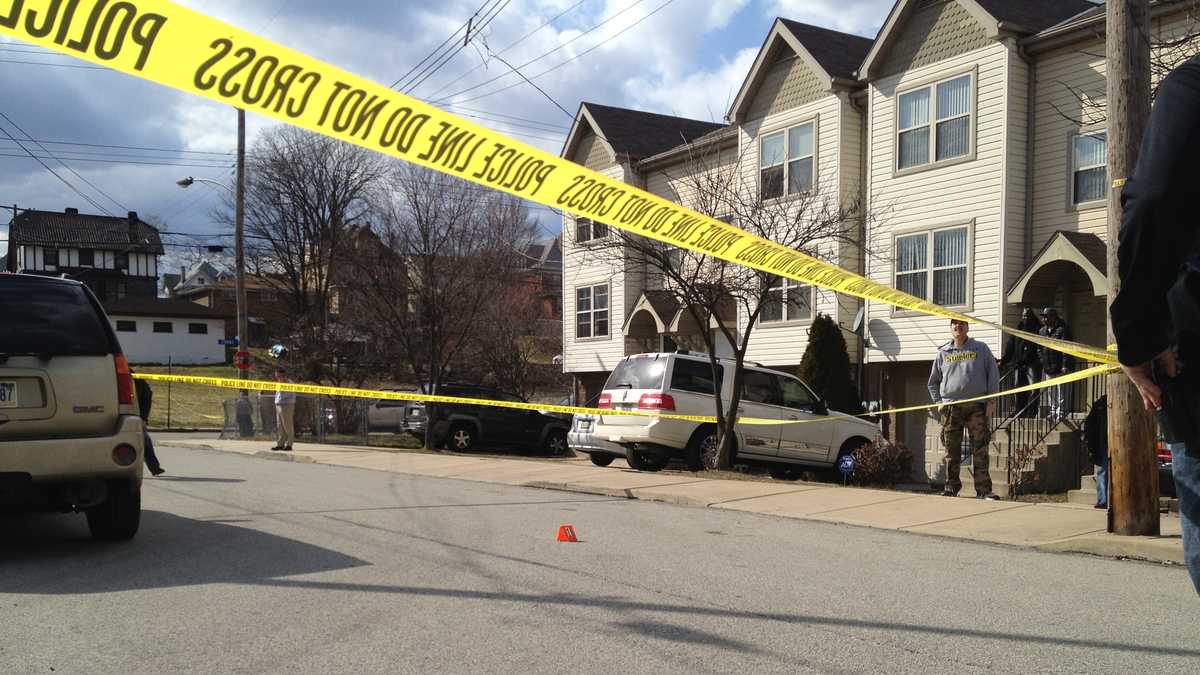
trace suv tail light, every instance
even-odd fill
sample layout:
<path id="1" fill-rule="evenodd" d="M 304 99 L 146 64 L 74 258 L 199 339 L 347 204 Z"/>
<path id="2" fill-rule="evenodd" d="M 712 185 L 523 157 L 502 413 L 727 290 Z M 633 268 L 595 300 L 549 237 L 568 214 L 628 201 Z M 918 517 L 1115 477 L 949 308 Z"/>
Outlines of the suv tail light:
<path id="1" fill-rule="evenodd" d="M 1172 455 L 1170 449 L 1169 450 L 1161 440 L 1156 445 L 1156 453 L 1158 461 L 1165 462 L 1172 462 Z"/>
<path id="2" fill-rule="evenodd" d="M 606 393 L 600 395 L 598 402 L 597 407 L 601 409 L 611 409 L 611 395 Z"/>
<path id="3" fill-rule="evenodd" d="M 122 353 L 119 352 L 114 355 L 114 359 L 118 390 L 118 403 L 121 405 L 131 405 L 135 403 L 135 389 L 133 379 L 127 359 Z"/>
<path id="4" fill-rule="evenodd" d="M 639 409 L 646 410 L 654 410 L 675 411 L 675 403 L 673 397 L 667 394 L 660 392 L 644 393 L 639 400 Z"/>

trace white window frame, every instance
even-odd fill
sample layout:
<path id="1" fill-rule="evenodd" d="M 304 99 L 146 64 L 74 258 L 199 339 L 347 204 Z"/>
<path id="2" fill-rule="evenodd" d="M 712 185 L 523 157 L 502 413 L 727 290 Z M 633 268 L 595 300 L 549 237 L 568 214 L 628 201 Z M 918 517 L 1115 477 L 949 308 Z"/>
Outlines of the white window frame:
<path id="1" fill-rule="evenodd" d="M 818 165 L 817 161 L 818 139 L 818 118 L 814 117 L 796 124 L 791 124 L 785 127 L 773 129 L 758 136 L 758 192 L 760 201 L 772 201 L 809 193 L 815 190 L 818 183 Z M 794 162 L 802 161 L 806 159 L 812 160 L 812 182 L 806 190 L 790 191 L 790 165 Z M 792 158 L 788 156 L 790 146 L 789 138 L 792 131 L 807 126 L 811 127 L 812 148 L 810 153 Z M 763 141 L 781 134 L 783 141 L 783 152 L 781 160 L 766 167 L 762 166 L 763 149 Z M 783 168 L 782 191 L 779 195 L 768 197 L 763 195 L 764 184 L 763 172 L 780 166 Z"/>
<path id="2" fill-rule="evenodd" d="M 612 313 L 611 309 L 612 301 L 611 289 L 609 283 L 602 283 L 579 286 L 575 288 L 575 304 L 574 308 L 575 322 L 575 339 L 579 341 L 606 340 L 610 338 L 612 331 Z M 598 334 L 596 328 L 596 315 L 600 312 L 604 312 L 606 320 L 606 331 L 602 334 Z M 607 302 L 603 309 L 596 309 L 595 304 L 596 291 L 603 288 Z M 589 334 L 585 336 L 579 336 L 580 318 L 587 314 Z M 588 310 L 579 310 L 580 291 L 588 291 Z"/>
<path id="3" fill-rule="evenodd" d="M 576 243 L 581 244 L 605 239 L 611 235 L 611 229 L 606 223 L 598 222 L 589 218 L 577 217 L 574 222 Z M 579 235 L 581 227 L 587 227 L 590 236 L 586 238 L 580 238 Z"/>
<path id="4" fill-rule="evenodd" d="M 1107 205 L 1107 194 L 1095 200 L 1077 201 L 1075 191 L 1075 175 L 1081 171 L 1099 168 L 1105 169 L 1105 180 L 1107 184 L 1107 135 L 1105 129 L 1091 129 L 1093 130 L 1075 132 L 1070 134 L 1068 145 L 1068 166 L 1070 167 L 1068 175 L 1068 208 L 1073 209 L 1081 209 L 1094 208 Z M 1080 137 L 1094 137 L 1101 136 L 1105 138 L 1105 154 L 1106 160 L 1104 164 L 1083 166 L 1076 166 L 1075 162 L 1076 158 L 1075 143 Z"/>
<path id="5" fill-rule="evenodd" d="M 946 307 L 970 311 L 973 305 L 974 226 L 973 222 L 957 222 L 928 228 L 920 228 L 898 231 L 893 234 L 892 275 L 892 287 L 899 290 L 898 278 L 900 274 L 912 274 L 923 273 L 925 282 L 923 298 L 930 302 L 934 301 L 934 272 L 960 268 L 965 268 L 964 303 Z M 934 241 L 936 233 L 960 229 L 966 231 L 965 260 L 963 264 L 935 266 Z M 898 271 L 898 240 L 903 238 L 924 235 L 926 249 L 925 268 L 903 271 Z M 918 315 L 918 313 L 893 307 L 892 316 Z"/>
<path id="6" fill-rule="evenodd" d="M 893 176 L 897 177 L 941 167 L 975 160 L 978 106 L 978 76 L 977 67 L 969 70 L 962 71 L 928 80 L 897 90 L 894 98 L 893 113 L 893 148 L 895 158 L 893 164 Z M 970 111 L 965 114 L 939 119 L 937 112 L 937 85 L 969 76 L 969 89 Z M 969 147 L 966 153 L 941 160 L 937 159 L 937 130 L 939 124 L 963 118 L 969 118 L 968 143 Z M 928 127 L 928 160 L 923 163 L 901 168 L 900 163 L 900 133 Z M 922 90 L 929 90 L 929 117 L 926 124 L 904 128 L 900 128 L 900 102 L 902 97 Z"/>
<path id="7" fill-rule="evenodd" d="M 815 311 L 815 286 L 801 283 L 786 277 L 775 277 L 772 284 L 767 287 L 767 295 L 778 293 L 781 306 L 781 314 L 779 319 L 766 319 L 761 310 L 759 314 L 759 322 L 765 326 L 792 325 L 811 322 Z M 807 317 L 793 317 L 789 316 L 789 305 L 788 298 L 793 293 L 804 294 L 807 290 L 809 310 Z"/>

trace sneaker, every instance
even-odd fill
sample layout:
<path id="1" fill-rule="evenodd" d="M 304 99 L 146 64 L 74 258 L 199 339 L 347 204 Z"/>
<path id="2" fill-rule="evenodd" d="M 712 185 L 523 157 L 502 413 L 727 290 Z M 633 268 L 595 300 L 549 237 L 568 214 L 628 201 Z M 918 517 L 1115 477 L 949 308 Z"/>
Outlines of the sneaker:
<path id="1" fill-rule="evenodd" d="M 281 450 L 284 451 L 290 452 L 293 450 L 292 446 L 288 445 L 290 446 L 282 447 Z"/>
<path id="2" fill-rule="evenodd" d="M 958 491 L 947 488 L 942 491 L 942 496 L 951 497 L 958 497 Z"/>
<path id="3" fill-rule="evenodd" d="M 271 451 L 281 451 L 286 449 L 282 446 L 277 445 L 270 448 Z"/>
<path id="4" fill-rule="evenodd" d="M 999 501 L 1000 497 L 994 493 L 990 492 L 980 494 L 976 496 L 979 499 L 991 501 Z"/>
<path id="5" fill-rule="evenodd" d="M 1102 509 L 1107 510 L 1108 506 L 1106 503 L 1098 503 L 1094 505 L 1095 510 L 1096 509 Z"/>
<path id="6" fill-rule="evenodd" d="M 160 467 L 158 468 L 152 468 L 150 473 L 154 476 L 159 476 L 166 472 L 165 471 L 165 470 Z"/>

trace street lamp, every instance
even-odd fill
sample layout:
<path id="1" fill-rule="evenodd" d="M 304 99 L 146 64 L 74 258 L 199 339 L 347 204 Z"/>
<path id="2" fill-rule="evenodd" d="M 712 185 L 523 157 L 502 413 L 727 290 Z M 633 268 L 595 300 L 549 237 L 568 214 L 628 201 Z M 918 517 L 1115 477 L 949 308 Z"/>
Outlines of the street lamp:
<path id="1" fill-rule="evenodd" d="M 245 352 L 248 341 L 248 327 L 243 237 L 244 219 L 245 111 L 238 108 L 238 126 L 236 190 L 231 190 L 227 185 L 210 179 L 187 177 L 175 182 L 184 189 L 198 182 L 219 186 L 232 194 L 235 201 L 235 264 L 236 268 L 235 287 L 237 326 L 238 352 Z M 248 379 L 248 368 L 239 367 L 239 379 Z"/>

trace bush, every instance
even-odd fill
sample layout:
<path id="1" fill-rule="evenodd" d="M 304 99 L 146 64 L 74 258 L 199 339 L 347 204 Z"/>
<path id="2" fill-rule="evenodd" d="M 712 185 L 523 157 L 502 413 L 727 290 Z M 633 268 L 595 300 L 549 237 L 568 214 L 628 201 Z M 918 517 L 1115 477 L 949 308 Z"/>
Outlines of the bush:
<path id="1" fill-rule="evenodd" d="M 850 482 L 864 486 L 890 486 L 909 479 L 912 471 L 913 456 L 910 450 L 902 445 L 892 443 L 886 439 L 878 438 L 876 440 L 855 450 L 853 456 L 855 461 L 854 470 L 850 477 Z"/>
<path id="2" fill-rule="evenodd" d="M 800 364 L 799 376 L 835 410 L 852 414 L 862 413 L 861 398 L 852 377 L 852 370 L 845 340 L 841 330 L 830 316 L 818 313 L 809 329 L 809 342 Z"/>

